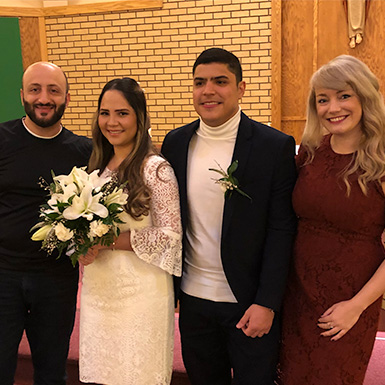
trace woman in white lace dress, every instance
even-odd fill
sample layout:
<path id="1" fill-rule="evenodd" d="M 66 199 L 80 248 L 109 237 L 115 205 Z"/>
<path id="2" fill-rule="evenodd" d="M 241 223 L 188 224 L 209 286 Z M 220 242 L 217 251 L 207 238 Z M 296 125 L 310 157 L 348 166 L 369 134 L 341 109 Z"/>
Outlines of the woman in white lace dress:
<path id="1" fill-rule="evenodd" d="M 124 78 L 111 80 L 104 87 L 99 98 L 97 115 L 93 127 L 93 142 L 94 146 L 89 165 L 89 171 L 101 169 L 101 179 L 116 173 L 120 182 L 126 182 L 129 195 L 126 207 L 127 217 L 122 231 L 112 247 L 96 246 L 79 259 L 84 266 L 80 321 L 80 381 L 111 385 L 167 385 L 171 382 L 173 351 L 174 301 L 172 275 L 181 276 L 181 229 L 178 188 L 172 168 L 164 159 L 156 155 L 147 130 L 147 111 L 144 93 L 134 79 Z"/>

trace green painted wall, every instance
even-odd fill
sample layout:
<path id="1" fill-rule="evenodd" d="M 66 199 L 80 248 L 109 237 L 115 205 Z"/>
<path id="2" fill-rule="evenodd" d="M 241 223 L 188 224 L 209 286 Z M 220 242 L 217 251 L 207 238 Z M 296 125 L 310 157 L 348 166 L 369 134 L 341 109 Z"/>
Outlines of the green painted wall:
<path id="1" fill-rule="evenodd" d="M 20 95 L 21 79 L 23 72 L 19 25 L 18 18 L 8 18 L 0 18 L 0 122 L 18 118 L 24 115 L 24 111 L 20 99 Z"/>

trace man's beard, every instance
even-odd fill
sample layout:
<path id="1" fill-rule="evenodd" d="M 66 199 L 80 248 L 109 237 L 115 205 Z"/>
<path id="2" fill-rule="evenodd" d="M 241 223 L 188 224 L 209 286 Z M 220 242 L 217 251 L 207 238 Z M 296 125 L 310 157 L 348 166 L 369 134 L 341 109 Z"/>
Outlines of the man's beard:
<path id="1" fill-rule="evenodd" d="M 28 103 L 25 99 L 23 99 L 25 112 L 28 116 L 37 126 L 45 128 L 50 127 L 56 124 L 62 117 L 64 113 L 66 106 L 66 102 L 58 106 L 54 104 L 49 103 L 45 104 L 37 103 L 39 104 L 32 104 Z M 34 108 L 36 106 L 49 106 L 54 108 L 54 112 L 51 118 L 37 118 Z"/>

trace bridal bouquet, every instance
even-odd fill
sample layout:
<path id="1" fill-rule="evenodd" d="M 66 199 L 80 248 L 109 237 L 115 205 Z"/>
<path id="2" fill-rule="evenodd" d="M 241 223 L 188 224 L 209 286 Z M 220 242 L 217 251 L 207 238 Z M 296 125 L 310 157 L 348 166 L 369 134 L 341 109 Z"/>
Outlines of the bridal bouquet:
<path id="1" fill-rule="evenodd" d="M 74 267 L 80 255 L 86 254 L 90 247 L 100 244 L 106 246 L 113 244 L 114 240 L 120 233 L 120 225 L 124 223 L 123 219 L 125 215 L 123 207 L 127 200 L 128 195 L 124 191 L 124 185 L 119 185 L 115 175 L 106 181 L 98 177 L 98 169 L 89 174 L 82 168 L 74 167 L 69 175 L 63 175 L 55 176 L 52 172 L 53 182 L 47 187 L 50 196 L 47 203 L 41 206 L 40 211 L 41 220 L 30 231 L 35 231 L 31 239 L 35 241 L 42 241 L 42 249 L 51 254 L 57 248 L 60 256 L 66 249 Z"/>

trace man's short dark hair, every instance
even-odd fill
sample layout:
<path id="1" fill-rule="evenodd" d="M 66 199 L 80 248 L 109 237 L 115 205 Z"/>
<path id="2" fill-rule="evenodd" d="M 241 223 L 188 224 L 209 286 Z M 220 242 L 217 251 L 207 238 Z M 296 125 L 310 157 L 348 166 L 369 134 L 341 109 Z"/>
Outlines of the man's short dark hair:
<path id="1" fill-rule="evenodd" d="M 193 76 L 197 66 L 201 64 L 220 63 L 227 65 L 230 72 L 234 73 L 238 84 L 242 79 L 242 70 L 240 62 L 238 58 L 232 53 L 224 49 L 220 48 L 209 48 L 202 52 L 198 57 L 195 62 L 193 66 Z"/>

